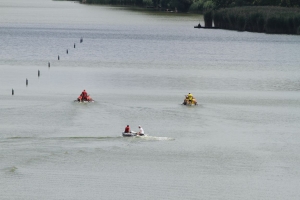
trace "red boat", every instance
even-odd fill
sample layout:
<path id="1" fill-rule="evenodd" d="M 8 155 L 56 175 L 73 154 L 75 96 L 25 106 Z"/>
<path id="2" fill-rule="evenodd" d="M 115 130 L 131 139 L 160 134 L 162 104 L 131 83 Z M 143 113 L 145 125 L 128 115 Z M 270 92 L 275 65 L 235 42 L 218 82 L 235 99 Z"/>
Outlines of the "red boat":
<path id="1" fill-rule="evenodd" d="M 94 102 L 94 101 L 88 94 L 86 98 L 84 98 L 80 95 L 77 99 L 76 101 L 75 99 L 75 101 L 87 103 L 90 102 Z"/>
<path id="2" fill-rule="evenodd" d="M 86 91 L 87 90 L 83 90 L 79 97 L 78 96 L 77 100 L 73 100 L 75 101 L 87 103 L 88 102 L 94 102 L 94 101 Z"/>

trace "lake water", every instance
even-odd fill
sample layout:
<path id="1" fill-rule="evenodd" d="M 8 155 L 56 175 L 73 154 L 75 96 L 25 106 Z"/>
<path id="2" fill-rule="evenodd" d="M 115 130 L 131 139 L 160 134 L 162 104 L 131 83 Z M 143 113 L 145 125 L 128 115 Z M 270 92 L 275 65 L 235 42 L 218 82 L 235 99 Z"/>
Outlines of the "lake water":
<path id="1" fill-rule="evenodd" d="M 300 133 L 300 37 L 292 35 L 277 35 L 219 30 L 194 29 L 193 26 L 204 21 L 200 15 L 133 11 L 119 7 L 82 5 L 78 3 L 46 0 L 0 0 L 0 101 L 0 200 L 105 199 L 237 199 L 298 200 L 300 196 Z M 141 124 L 148 137 L 124 138 L 120 135 L 128 123 L 135 132 Z M 97 102 L 88 104 L 73 103 L 84 88 Z M 189 107 L 181 105 L 185 95 L 191 91 L 198 101 L 199 106 Z M 38 69 L 41 74 L 38 78 Z"/>

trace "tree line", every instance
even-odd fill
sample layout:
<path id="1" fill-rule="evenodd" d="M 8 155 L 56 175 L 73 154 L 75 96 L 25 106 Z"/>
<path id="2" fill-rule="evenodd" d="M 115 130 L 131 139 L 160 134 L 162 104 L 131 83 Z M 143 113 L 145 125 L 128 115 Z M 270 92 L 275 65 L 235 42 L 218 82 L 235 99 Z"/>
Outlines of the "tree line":
<path id="1" fill-rule="evenodd" d="M 300 7 L 300 0 L 79 0 L 80 2 L 90 4 L 100 4 L 123 5 L 145 6 L 157 9 L 177 10 L 179 12 L 197 12 L 201 13 L 210 10 L 216 10 L 222 8 L 236 7 L 245 6 L 269 6 L 292 7 Z"/>
<path id="2" fill-rule="evenodd" d="M 217 10 L 221 8 L 229 8 L 247 6 L 266 6 L 287 7 L 300 7 L 300 0 L 196 0 L 191 4 L 190 11 L 197 12 L 204 12 L 210 10 Z"/>
<path id="3" fill-rule="evenodd" d="M 290 8 L 270 6 L 259 6 L 251 7 L 246 6 L 242 7 L 223 8 L 213 11 L 209 11 L 204 14 L 205 22 L 207 19 L 208 23 L 214 22 L 214 26 L 223 29 L 236 30 L 241 31 L 260 32 L 280 34 L 300 34 L 300 9 L 296 8 Z"/>
<path id="4" fill-rule="evenodd" d="M 212 0 L 214 3 L 216 8 L 222 8 L 240 6 L 272 6 L 291 7 L 299 7 L 300 5 L 300 1 L 298 0 Z"/>

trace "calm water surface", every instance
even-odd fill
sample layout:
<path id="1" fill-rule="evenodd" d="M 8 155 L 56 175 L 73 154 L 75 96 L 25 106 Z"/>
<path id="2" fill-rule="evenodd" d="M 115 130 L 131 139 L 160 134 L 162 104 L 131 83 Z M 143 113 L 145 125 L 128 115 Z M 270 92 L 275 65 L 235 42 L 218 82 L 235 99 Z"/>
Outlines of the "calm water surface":
<path id="1" fill-rule="evenodd" d="M 192 27 L 200 22 L 204 24 L 201 16 L 188 14 L 161 13 L 132 11 L 118 7 L 84 5 L 77 3 L 46 0 L 1 0 L 0 5 L 0 101 L 0 199 L 28 200 L 53 199 L 81 200 L 86 199 L 252 199 L 299 199 L 300 161 L 299 129 L 300 113 L 300 36 L 275 35 L 219 30 L 199 30 Z M 121 133 L 128 123 L 136 132 L 140 123 L 148 136 L 143 138 L 122 138 Z M 84 88 L 97 101 L 92 104 L 79 104 L 73 102 Z M 195 107 L 181 106 L 184 96 L 189 92 L 193 93 L 200 104 Z M 27 78 L 30 85 L 24 85 Z M 13 88 L 16 95 L 10 95 Z M 83 36 L 83 43 L 78 42 Z M 37 76 L 39 69 L 42 76 Z"/>

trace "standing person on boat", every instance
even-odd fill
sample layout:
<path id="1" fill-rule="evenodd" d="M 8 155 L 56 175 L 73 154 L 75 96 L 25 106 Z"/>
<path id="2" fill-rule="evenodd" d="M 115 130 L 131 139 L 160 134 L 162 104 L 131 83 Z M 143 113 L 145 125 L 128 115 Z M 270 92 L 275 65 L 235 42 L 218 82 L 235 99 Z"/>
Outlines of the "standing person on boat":
<path id="1" fill-rule="evenodd" d="M 142 127 L 139 125 L 138 128 L 139 128 L 139 132 L 136 134 L 142 136 L 144 135 L 144 131 Z"/>
<path id="2" fill-rule="evenodd" d="M 125 133 L 130 133 L 131 131 L 129 126 L 128 124 L 125 128 L 125 132 L 124 130 Z"/>
<path id="3" fill-rule="evenodd" d="M 193 96 L 190 92 L 187 96 L 190 102 L 194 101 L 193 100 Z"/>
<path id="4" fill-rule="evenodd" d="M 82 94 L 81 92 L 82 101 L 85 100 L 87 100 L 87 95 L 88 97 L 86 90 L 83 90 Z"/>

